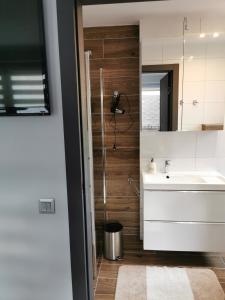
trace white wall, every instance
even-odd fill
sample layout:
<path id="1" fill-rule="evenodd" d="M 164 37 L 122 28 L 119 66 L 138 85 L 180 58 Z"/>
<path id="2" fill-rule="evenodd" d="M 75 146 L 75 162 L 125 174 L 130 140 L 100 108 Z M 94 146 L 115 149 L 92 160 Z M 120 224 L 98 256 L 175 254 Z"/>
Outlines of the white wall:
<path id="1" fill-rule="evenodd" d="M 66 178 L 64 154 L 64 145 L 62 111 L 62 104 L 60 83 L 59 59 L 57 33 L 56 0 L 44 0 L 48 54 L 52 115 L 48 117 L 6 117 L 0 118 L 0 247 L 0 300 L 71 300 L 72 296 L 69 243 L 67 201 Z M 53 197 L 56 201 L 56 215 L 40 215 L 38 211 L 38 200 L 44 197 Z"/>
<path id="2" fill-rule="evenodd" d="M 201 124 L 223 124 L 225 108 L 225 19 L 216 17 L 202 16 L 201 14 L 188 16 L 188 29 L 185 33 L 185 51 L 183 56 L 183 21 L 184 15 L 166 17 L 162 16 L 144 18 L 140 22 L 140 34 L 142 54 L 142 65 L 157 64 L 179 64 L 180 68 L 179 100 L 184 100 L 182 130 L 201 130 Z M 207 33 L 205 38 L 200 38 L 200 16 L 202 17 L 201 26 L 201 32 Z M 213 32 L 219 32 L 219 37 L 213 39 Z M 184 87 L 182 95 L 182 78 L 184 75 Z M 179 118 L 181 117 L 181 107 L 179 104 Z M 193 106 L 193 100 L 197 100 L 198 104 Z M 179 119 L 179 128 L 181 129 L 181 124 Z M 183 58 L 184 58 L 184 72 L 183 69 Z"/>
<path id="3" fill-rule="evenodd" d="M 171 160 L 170 171 L 213 171 L 217 170 L 222 172 L 225 176 L 225 131 L 211 132 L 151 132 L 146 130 L 141 132 L 140 139 L 140 147 L 141 163 L 142 169 L 145 169 L 147 164 L 152 157 L 154 157 L 157 163 L 158 171 L 164 171 L 164 163 L 167 159 Z"/>

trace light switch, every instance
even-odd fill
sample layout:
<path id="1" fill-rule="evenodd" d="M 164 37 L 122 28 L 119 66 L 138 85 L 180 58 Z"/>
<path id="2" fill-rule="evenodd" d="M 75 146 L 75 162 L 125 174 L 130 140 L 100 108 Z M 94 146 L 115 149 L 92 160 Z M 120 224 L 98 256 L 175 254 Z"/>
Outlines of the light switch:
<path id="1" fill-rule="evenodd" d="M 40 199 L 39 202 L 39 210 L 40 214 L 54 214 L 55 212 L 55 200 L 53 199 Z"/>

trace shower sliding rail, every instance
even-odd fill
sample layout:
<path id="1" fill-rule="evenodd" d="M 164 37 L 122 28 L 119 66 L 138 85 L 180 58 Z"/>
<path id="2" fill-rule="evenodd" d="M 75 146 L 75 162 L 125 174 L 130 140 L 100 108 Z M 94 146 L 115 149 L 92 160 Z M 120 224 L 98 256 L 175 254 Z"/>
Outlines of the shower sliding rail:
<path id="1" fill-rule="evenodd" d="M 106 184 L 106 156 L 105 137 L 105 131 L 104 112 L 104 79 L 103 74 L 104 76 L 103 69 L 104 68 L 100 68 L 100 93 L 101 111 L 101 133 L 102 151 L 102 158 L 103 176 L 103 195 L 104 213 L 104 223 L 106 223 L 107 219 L 106 208 L 106 204 L 107 198 L 106 200 L 107 195 Z"/>

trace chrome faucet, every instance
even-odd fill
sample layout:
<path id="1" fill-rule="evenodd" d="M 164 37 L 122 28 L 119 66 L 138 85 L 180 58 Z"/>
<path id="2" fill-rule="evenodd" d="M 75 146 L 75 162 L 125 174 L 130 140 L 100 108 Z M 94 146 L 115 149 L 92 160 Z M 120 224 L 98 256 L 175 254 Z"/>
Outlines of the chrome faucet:
<path id="1" fill-rule="evenodd" d="M 167 174 L 169 172 L 170 160 L 165 160 L 165 173 Z"/>

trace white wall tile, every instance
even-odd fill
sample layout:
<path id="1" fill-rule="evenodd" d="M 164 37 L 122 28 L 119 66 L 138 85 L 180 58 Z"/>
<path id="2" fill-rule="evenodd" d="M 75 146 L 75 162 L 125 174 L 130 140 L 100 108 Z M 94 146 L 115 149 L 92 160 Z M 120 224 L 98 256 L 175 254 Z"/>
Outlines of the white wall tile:
<path id="1" fill-rule="evenodd" d="M 206 17 L 208 18 L 204 18 L 204 22 L 206 27 L 206 32 L 212 32 L 210 33 L 217 32 L 224 32 L 225 28 L 225 22 L 224 17 L 220 17 L 217 15 L 212 14 L 209 16 Z"/>
<path id="2" fill-rule="evenodd" d="M 204 103 L 202 102 L 200 102 L 195 105 L 192 104 L 194 103 L 186 103 L 186 100 L 183 105 L 184 106 L 183 111 L 183 124 L 195 124 L 195 125 L 204 123 L 203 122 L 204 112 Z"/>
<path id="3" fill-rule="evenodd" d="M 141 157 L 144 158 L 152 158 L 150 157 L 159 158 L 194 158 L 196 149 L 196 132 L 156 132 L 152 133 L 147 131 L 141 131 L 141 139 L 140 137 L 141 145 Z"/>
<path id="4" fill-rule="evenodd" d="M 225 58 L 223 59 L 218 59 L 212 58 L 214 59 L 208 58 L 206 60 L 206 80 L 225 80 Z"/>
<path id="5" fill-rule="evenodd" d="M 140 22 L 140 39 L 147 38 L 169 37 L 174 36 L 172 37 L 180 36 L 182 31 L 183 16 L 176 16 L 172 18 L 171 17 L 161 16 L 153 16 L 153 15 L 150 17 L 141 19 Z"/>
<path id="6" fill-rule="evenodd" d="M 191 81 L 201 81 L 205 80 L 205 59 L 191 59 L 193 60 L 186 59 L 185 62 L 185 63 L 184 82 Z"/>
<path id="7" fill-rule="evenodd" d="M 225 103 L 223 102 L 206 102 L 204 105 L 204 123 L 207 124 L 223 124 L 224 122 Z"/>
<path id="8" fill-rule="evenodd" d="M 217 161 L 216 157 L 209 157 L 207 158 L 196 158 L 196 163 L 195 170 L 198 171 L 215 171 L 217 167 Z"/>
<path id="9" fill-rule="evenodd" d="M 163 59 L 166 60 L 171 59 L 175 59 L 179 61 L 182 57 L 183 53 L 183 38 L 181 37 L 173 37 L 169 38 L 164 38 L 163 45 Z"/>
<path id="10" fill-rule="evenodd" d="M 163 60 L 150 60 L 149 57 L 145 57 L 143 60 L 143 65 L 159 65 L 163 64 Z"/>
<path id="11" fill-rule="evenodd" d="M 160 151 L 158 150 L 160 147 L 160 141 L 159 143 L 160 136 L 158 132 L 153 132 L 146 130 L 142 130 L 140 133 L 140 146 L 141 144 L 140 151 L 140 156 L 144 159 L 149 159 L 152 157 L 156 157 L 156 154 Z"/>
<path id="12" fill-rule="evenodd" d="M 205 101 L 208 102 L 214 102 L 212 101 L 218 102 L 225 101 L 225 81 L 206 81 L 205 84 Z"/>
<path id="13" fill-rule="evenodd" d="M 185 37 L 185 55 L 184 57 L 188 59 L 189 57 L 198 58 L 205 58 L 206 54 L 206 44 L 204 39 L 200 39 L 199 37 L 199 33 L 195 35 L 190 35 Z"/>
<path id="14" fill-rule="evenodd" d="M 217 142 L 218 133 L 216 131 L 214 132 L 198 132 L 197 135 L 196 153 L 196 157 L 199 158 L 203 158 L 214 157 L 216 156 Z"/>
<path id="15" fill-rule="evenodd" d="M 159 133 L 160 137 L 159 142 L 160 142 L 158 156 L 155 157 L 179 158 L 191 158 L 195 156 L 196 138 L 196 133 L 188 132 L 168 132 L 164 133 Z"/>
<path id="16" fill-rule="evenodd" d="M 163 59 L 163 40 L 161 39 L 151 39 L 150 41 L 146 40 L 143 42 L 142 43 L 142 57 L 143 61 L 142 65 L 146 64 L 145 63 L 145 61 L 155 61 L 153 60 L 162 61 Z"/>
<path id="17" fill-rule="evenodd" d="M 188 33 L 187 31 L 186 35 L 189 34 L 187 35 L 192 35 L 192 36 L 197 33 L 199 34 L 200 28 L 200 19 L 198 15 L 188 15 Z M 204 23 L 205 20 L 203 18 L 202 23 L 202 29 L 204 29 L 205 23 L 204 25 L 205 21 Z"/>
<path id="18" fill-rule="evenodd" d="M 216 39 L 215 39 L 211 37 L 208 40 L 206 46 L 206 56 L 209 58 L 225 58 L 225 42 L 224 35 L 222 38 L 220 37 Z"/>
<path id="19" fill-rule="evenodd" d="M 225 131 L 218 131 L 217 147 L 217 149 L 216 156 L 219 157 L 225 157 Z"/>
<path id="20" fill-rule="evenodd" d="M 184 85 L 184 101 L 187 102 L 192 102 L 193 100 L 197 100 L 198 102 L 202 102 L 204 99 L 204 81 L 195 82 L 189 81 L 191 82 L 185 82 Z"/>
<path id="21" fill-rule="evenodd" d="M 218 157 L 216 161 L 217 170 L 222 174 L 225 176 L 225 157 Z"/>
<path id="22" fill-rule="evenodd" d="M 202 125 L 200 124 L 188 124 L 183 122 L 182 127 L 182 131 L 186 132 L 187 130 L 187 132 L 196 131 L 201 131 L 202 129 Z"/>

